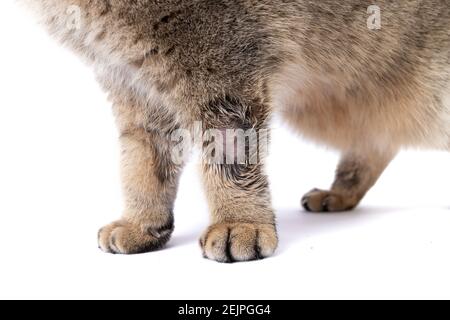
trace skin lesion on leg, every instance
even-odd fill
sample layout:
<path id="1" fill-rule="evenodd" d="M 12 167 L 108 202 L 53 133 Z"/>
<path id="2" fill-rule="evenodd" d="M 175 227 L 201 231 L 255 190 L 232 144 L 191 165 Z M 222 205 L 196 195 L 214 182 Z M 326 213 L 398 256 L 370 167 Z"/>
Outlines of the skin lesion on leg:
<path id="1" fill-rule="evenodd" d="M 106 226 L 99 231 L 99 246 L 104 252 L 127 254 L 141 253 L 160 249 L 168 242 L 174 228 L 173 208 L 181 170 L 181 166 L 173 163 L 171 157 L 171 147 L 170 140 L 164 135 L 157 132 L 149 132 L 142 127 L 133 127 L 127 126 L 126 131 L 122 129 L 120 138 L 121 146 L 121 167 L 123 190 L 125 202 L 125 209 L 121 219 Z"/>
<path id="2" fill-rule="evenodd" d="M 344 155 L 337 169 L 335 180 L 330 190 L 324 190 L 314 189 L 305 195 L 302 199 L 302 205 L 307 211 L 314 212 L 336 212 L 352 210 L 356 207 L 365 195 L 376 182 L 382 173 L 394 157 L 397 152 L 377 152 L 374 151 L 370 152 L 350 152 Z"/>

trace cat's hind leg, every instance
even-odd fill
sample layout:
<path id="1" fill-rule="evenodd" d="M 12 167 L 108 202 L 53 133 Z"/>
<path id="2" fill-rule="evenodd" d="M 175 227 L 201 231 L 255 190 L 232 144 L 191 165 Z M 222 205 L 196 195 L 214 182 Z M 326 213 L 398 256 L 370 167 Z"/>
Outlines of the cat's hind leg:
<path id="1" fill-rule="evenodd" d="M 335 180 L 330 190 L 323 190 L 315 189 L 306 194 L 301 201 L 302 205 L 307 211 L 314 212 L 335 212 L 351 210 L 356 207 L 368 191 L 376 182 L 389 163 L 394 157 L 397 152 L 385 151 L 387 152 L 374 151 L 366 153 L 360 152 L 349 152 L 343 156 L 336 172 Z"/>

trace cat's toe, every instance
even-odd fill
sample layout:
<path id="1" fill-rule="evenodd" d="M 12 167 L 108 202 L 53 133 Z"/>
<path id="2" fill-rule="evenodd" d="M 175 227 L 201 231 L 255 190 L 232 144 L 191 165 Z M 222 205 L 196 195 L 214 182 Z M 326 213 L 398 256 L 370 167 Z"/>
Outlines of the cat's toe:
<path id="1" fill-rule="evenodd" d="M 221 223 L 210 226 L 201 239 L 200 242 L 205 258 L 226 263 L 239 262 L 263 259 L 272 255 L 277 247 L 278 240 L 275 226 L 270 224 L 229 223 Z"/>
<path id="2" fill-rule="evenodd" d="M 350 197 L 345 196 L 331 191 L 326 191 L 317 189 L 313 189 L 302 198 L 301 203 L 303 207 L 306 211 L 313 212 L 336 212 L 347 211 L 353 209 L 357 203 Z"/>
<path id="3" fill-rule="evenodd" d="M 148 252 L 157 250 L 163 247 L 169 240 L 173 230 L 173 224 L 168 225 L 160 228 L 153 228 L 146 226 L 139 226 L 123 220 L 114 222 L 101 229 L 98 234 L 98 241 L 100 249 L 107 253 L 120 254 L 135 254 Z"/>

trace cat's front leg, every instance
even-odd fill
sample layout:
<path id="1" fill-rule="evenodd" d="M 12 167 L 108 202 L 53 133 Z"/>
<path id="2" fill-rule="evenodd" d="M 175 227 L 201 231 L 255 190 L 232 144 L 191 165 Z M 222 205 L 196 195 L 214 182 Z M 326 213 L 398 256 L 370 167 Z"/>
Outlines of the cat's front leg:
<path id="1" fill-rule="evenodd" d="M 123 188 L 125 203 L 125 209 L 121 219 L 106 226 L 99 231 L 99 245 L 102 250 L 110 253 L 131 254 L 147 252 L 159 249 L 165 245 L 169 240 L 174 228 L 173 207 L 177 189 L 180 172 L 182 166 L 174 161 L 171 156 L 172 144 L 168 134 L 163 131 L 147 130 L 142 124 L 134 122 L 139 115 L 132 111 L 137 108 L 133 106 L 116 106 L 115 108 L 119 123 L 122 158 L 121 164 Z"/>
<path id="2" fill-rule="evenodd" d="M 266 121 L 267 115 L 264 110 L 264 106 L 251 104 L 247 105 L 238 99 L 226 99 L 212 105 L 214 110 L 220 114 L 206 125 L 221 129 L 215 131 L 213 140 L 215 147 L 211 149 L 210 144 L 205 143 L 204 157 L 202 166 L 204 183 L 211 214 L 211 224 L 201 238 L 200 242 L 205 258 L 226 263 L 239 262 L 262 259 L 271 256 L 277 248 L 278 242 L 274 213 L 272 207 L 268 181 L 264 171 L 263 162 L 267 148 L 268 132 Z M 239 112 L 243 110 L 248 112 Z"/>

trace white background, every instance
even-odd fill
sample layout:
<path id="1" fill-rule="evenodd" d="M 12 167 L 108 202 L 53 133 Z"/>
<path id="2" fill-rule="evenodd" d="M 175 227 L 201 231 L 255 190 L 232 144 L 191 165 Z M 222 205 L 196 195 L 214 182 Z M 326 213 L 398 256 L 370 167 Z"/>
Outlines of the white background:
<path id="1" fill-rule="evenodd" d="M 176 206 L 176 231 L 167 249 L 154 253 L 132 256 L 107 255 L 97 250 L 97 229 L 120 216 L 122 203 L 118 173 L 118 153 L 117 135 L 109 105 L 89 69 L 68 51 L 59 47 L 20 10 L 8 0 L 0 3 L 0 298 L 87 298 L 206 299 L 223 298 L 242 299 L 359 298 L 450 298 L 450 154 L 434 152 L 404 152 L 396 159 L 356 211 L 342 214 L 307 214 L 299 206 L 302 194 L 314 187 L 327 187 L 331 182 L 338 157 L 334 153 L 301 140 L 282 126 L 275 124 L 273 146 L 268 168 L 279 225 L 281 245 L 274 257 L 263 261 L 242 264 L 224 265 L 202 259 L 197 239 L 207 226 L 208 215 L 195 164 L 191 164 L 184 173 Z"/>

